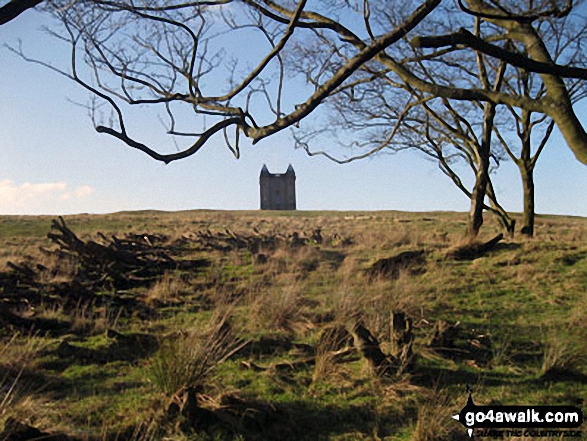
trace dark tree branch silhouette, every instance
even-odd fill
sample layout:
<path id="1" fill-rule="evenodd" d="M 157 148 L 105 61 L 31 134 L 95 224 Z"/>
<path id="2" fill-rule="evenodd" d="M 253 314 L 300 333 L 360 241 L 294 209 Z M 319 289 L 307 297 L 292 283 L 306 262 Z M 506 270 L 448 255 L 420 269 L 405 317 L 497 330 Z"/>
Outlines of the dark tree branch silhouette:
<path id="1" fill-rule="evenodd" d="M 16 18 L 20 15 L 28 10 L 33 8 L 43 2 L 43 0 L 10 0 L 2 6 L 0 6 L 0 25 L 3 25 Z"/>
<path id="2" fill-rule="evenodd" d="M 76 80 L 111 107 L 117 127 L 96 121 L 96 130 L 111 135 L 161 161 L 169 162 L 193 155 L 217 133 L 235 133 L 233 142 L 247 138 L 254 144 L 287 128 L 296 127 L 352 83 L 371 81 L 366 73 L 373 71 L 372 81 L 381 75 L 407 86 L 422 96 L 469 102 L 486 102 L 496 106 L 503 105 L 551 116 L 578 159 L 587 164 L 587 134 L 573 111 L 565 79 L 571 77 L 585 80 L 584 67 L 559 65 L 553 62 L 539 25 L 547 20 L 554 21 L 573 16 L 575 2 L 537 1 L 529 2 L 466 0 L 459 1 L 461 11 L 451 6 L 451 0 L 414 0 L 401 3 L 331 0 L 310 11 L 305 1 L 231 0 L 178 2 L 162 0 L 141 4 L 129 1 L 86 0 L 72 3 L 50 1 L 46 4 L 68 29 L 69 39 L 79 40 L 72 48 L 81 52 L 92 73 L 93 80 L 76 73 Z M 513 92 L 442 81 L 432 81 L 419 73 L 417 64 L 425 60 L 449 64 L 451 54 L 466 52 L 484 53 L 505 62 L 509 68 L 541 73 L 546 92 L 540 100 Z M 122 119 L 123 105 L 163 105 L 169 120 L 168 134 L 175 136 L 200 138 L 173 154 L 159 153 L 133 137 Z M 328 54 L 316 53 L 314 57 L 324 67 L 322 75 L 305 75 L 312 89 L 296 90 L 296 103 L 289 105 L 284 96 L 293 94 L 291 59 L 288 55 L 294 47 L 314 39 L 322 40 L 331 50 Z M 462 26 L 448 27 L 443 37 L 422 36 L 422 25 L 442 18 L 448 11 L 462 15 L 461 24 L 468 17 L 481 17 L 493 26 L 493 34 L 476 35 Z M 182 130 L 178 110 L 182 106 L 216 121 L 209 127 L 200 122 L 196 130 Z M 262 55 L 243 70 L 247 39 L 253 39 Z M 400 49 L 409 41 L 423 47 L 409 59 L 402 59 Z M 527 49 L 523 55 L 493 39 L 498 33 L 501 41 L 515 41 Z M 229 39 L 235 47 L 229 58 L 224 56 L 229 49 Z M 240 147 L 229 143 L 231 150 L 238 155 Z M 357 13 L 360 21 L 346 20 Z M 261 38 L 265 41 L 266 49 L 258 46 Z"/>

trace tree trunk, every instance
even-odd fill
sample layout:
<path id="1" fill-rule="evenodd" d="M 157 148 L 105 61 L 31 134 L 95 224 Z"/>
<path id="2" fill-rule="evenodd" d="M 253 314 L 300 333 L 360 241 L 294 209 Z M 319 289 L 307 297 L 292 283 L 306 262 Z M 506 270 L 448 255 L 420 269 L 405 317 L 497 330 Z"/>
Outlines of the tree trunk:
<path id="1" fill-rule="evenodd" d="M 472 237 L 477 236 L 483 223 L 483 216 L 484 202 L 486 191 L 488 171 L 488 167 L 482 162 L 476 174 L 476 182 L 471 197 L 471 208 L 469 213 L 468 234 Z"/>
<path id="2" fill-rule="evenodd" d="M 381 349 L 378 340 L 371 333 L 360 321 L 351 326 L 348 330 L 353 337 L 355 347 L 358 351 L 368 362 L 373 371 L 379 376 L 385 376 L 396 372 L 395 360 L 393 356 L 384 354 Z"/>
<path id="3" fill-rule="evenodd" d="M 520 168 L 523 186 L 524 207 L 522 228 L 521 233 L 529 237 L 533 237 L 534 231 L 535 209 L 534 191 L 533 168 L 527 164 Z"/>
<path id="4" fill-rule="evenodd" d="M 483 137 L 477 153 L 477 168 L 475 185 L 471 197 L 471 208 L 469 214 L 468 234 L 472 237 L 477 236 L 483 223 L 483 218 L 484 202 L 487 190 L 487 186 L 489 181 L 489 167 L 490 157 L 491 139 L 496 108 L 495 104 L 491 103 L 485 103 L 483 130 Z"/>
<path id="5" fill-rule="evenodd" d="M 520 158 L 516 163 L 519 169 L 523 187 L 523 221 L 521 230 L 521 234 L 532 237 L 534 233 L 534 183 L 533 174 L 535 161 L 540 153 L 540 147 L 535 158 L 532 158 L 531 125 L 532 127 L 531 116 L 531 112 L 522 111 L 522 148 Z"/>

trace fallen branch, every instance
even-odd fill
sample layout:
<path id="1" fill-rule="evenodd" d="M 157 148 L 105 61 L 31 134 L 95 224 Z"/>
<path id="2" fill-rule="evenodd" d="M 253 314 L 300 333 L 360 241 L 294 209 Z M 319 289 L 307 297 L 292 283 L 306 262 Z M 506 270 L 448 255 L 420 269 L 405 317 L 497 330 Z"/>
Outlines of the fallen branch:
<path id="1" fill-rule="evenodd" d="M 458 247 L 452 250 L 450 250 L 446 253 L 446 257 L 456 260 L 472 260 L 482 256 L 488 252 L 494 249 L 496 246 L 504 237 L 502 233 L 501 233 L 495 237 L 487 242 L 483 243 L 473 243 Z"/>

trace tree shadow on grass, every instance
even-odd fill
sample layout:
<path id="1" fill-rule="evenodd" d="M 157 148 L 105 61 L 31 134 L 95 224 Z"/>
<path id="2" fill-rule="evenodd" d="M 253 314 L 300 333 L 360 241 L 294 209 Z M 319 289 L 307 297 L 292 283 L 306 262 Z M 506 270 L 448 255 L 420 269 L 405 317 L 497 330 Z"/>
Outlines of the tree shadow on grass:
<path id="1" fill-rule="evenodd" d="M 159 349 L 159 343 L 155 335 L 136 333 L 123 335 L 113 331 L 109 331 L 107 335 L 110 341 L 108 345 L 101 346 L 95 349 L 71 344 L 67 341 L 62 341 L 56 349 L 46 352 L 52 359 L 41 364 L 44 369 L 57 371 L 61 371 L 74 364 L 83 365 L 89 365 L 93 364 L 102 365 L 108 363 L 119 361 L 132 362 L 151 356 Z"/>
<path id="2" fill-rule="evenodd" d="M 478 372 L 462 369 L 453 370 L 440 367 L 419 366 L 411 378 L 413 384 L 429 388 L 453 386 L 462 386 L 464 391 L 468 385 L 473 385 L 481 382 L 486 386 L 501 386 L 510 384 L 519 381 L 518 375 L 498 372 L 489 372 L 485 370 L 481 370 Z"/>
<path id="3" fill-rule="evenodd" d="M 16 332 L 20 332 L 26 334 L 37 332 L 50 336 L 59 336 L 70 332 L 71 324 L 61 320 L 49 318 L 37 317 L 28 318 L 14 313 L 4 306 L 0 311 L 0 325 L 2 334 L 12 335 Z"/>
<path id="4" fill-rule="evenodd" d="M 376 436 L 381 438 L 390 436 L 397 432 L 404 426 L 413 420 L 407 421 L 405 415 L 401 419 L 398 415 L 388 414 L 377 414 L 368 406 L 357 406 L 341 407 L 334 405 L 322 405 L 305 401 L 293 401 L 272 406 L 272 411 L 268 414 L 253 413 L 245 414 L 238 420 L 238 424 L 230 429 L 232 435 L 242 435 L 246 440 L 255 441 L 271 439 L 303 441 L 327 440 L 340 435 L 355 436 L 359 435 Z"/>
<path id="5" fill-rule="evenodd" d="M 587 384 L 587 375 L 584 373 L 572 368 L 566 369 L 558 368 L 554 368 L 549 370 L 545 373 L 538 379 L 532 381 L 538 384 L 544 385 L 544 383 L 574 383 Z"/>
<path id="6" fill-rule="evenodd" d="M 0 365 L 0 386 L 2 386 L 1 392 L 14 391 L 15 394 L 22 396 L 32 394 L 47 394 L 52 395 L 57 391 L 63 390 L 66 386 L 66 381 L 58 377 L 44 373 L 38 370 L 30 368 L 21 369 L 4 365 Z"/>

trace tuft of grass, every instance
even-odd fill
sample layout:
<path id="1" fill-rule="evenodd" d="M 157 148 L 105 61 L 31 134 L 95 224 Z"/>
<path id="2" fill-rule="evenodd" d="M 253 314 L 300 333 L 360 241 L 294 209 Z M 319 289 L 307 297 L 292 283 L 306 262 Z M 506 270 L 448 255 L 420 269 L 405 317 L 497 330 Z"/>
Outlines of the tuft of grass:
<path id="1" fill-rule="evenodd" d="M 17 409 L 21 412 L 28 409 L 25 413 L 39 412 L 35 407 L 36 400 L 29 384 L 23 380 L 23 375 L 46 344 L 38 335 L 34 334 L 23 336 L 16 332 L 9 340 L 0 342 L 0 420 L 2 420 Z"/>
<path id="2" fill-rule="evenodd" d="M 79 303 L 76 308 L 69 312 L 69 316 L 71 321 L 71 330 L 89 334 L 99 334 L 111 329 L 116 329 L 118 325 L 123 309 L 121 308 L 116 309 L 106 306 L 97 307 L 91 302 Z"/>
<path id="3" fill-rule="evenodd" d="M 263 289 L 259 291 L 252 291 L 248 293 L 247 300 L 249 311 L 249 319 L 251 327 L 257 331 L 261 329 L 274 331 L 291 332 L 302 319 L 303 315 L 303 283 L 285 275 L 280 278 L 280 284 L 276 286 Z"/>
<path id="4" fill-rule="evenodd" d="M 199 388 L 203 386 L 216 368 L 246 345 L 246 344 L 230 326 L 228 313 L 214 315 L 203 329 L 192 329 L 180 332 L 162 341 L 159 350 L 152 360 L 148 368 L 149 376 L 153 385 L 160 390 L 170 396 L 177 394 L 188 387 Z"/>
<path id="5" fill-rule="evenodd" d="M 337 366 L 336 362 L 339 357 L 345 353 L 350 352 L 352 343 L 352 339 L 342 324 L 338 324 L 326 329 L 323 333 L 316 347 L 315 364 L 312 379 L 312 383 L 325 379 L 333 377 L 336 371 Z"/>
<path id="6" fill-rule="evenodd" d="M 182 294 L 188 293 L 190 290 L 190 286 L 181 276 L 166 272 L 161 278 L 150 287 L 145 296 L 145 302 L 149 305 L 165 304 L 171 302 L 179 301 Z"/>
<path id="7" fill-rule="evenodd" d="M 0 378 L 0 420 L 4 417 L 13 404 L 18 394 L 17 389 L 18 382 L 25 366 L 26 365 L 17 362 L 15 366 L 9 366 L 5 373 Z M 15 334 L 8 342 L 4 343 L 0 347 L 0 357 L 3 361 L 3 366 L 8 355 L 18 334 Z M 14 360 L 10 363 L 14 365 Z M 22 364 L 19 367 L 18 364 Z"/>
<path id="8" fill-rule="evenodd" d="M 551 327 L 546 331 L 544 336 L 542 365 L 540 371 L 541 377 L 546 378 L 552 376 L 562 376 L 574 373 L 578 371 L 578 367 L 581 363 L 582 356 L 578 352 L 576 346 L 564 330 Z"/>
<path id="9" fill-rule="evenodd" d="M 463 440 L 468 439 L 466 432 L 460 424 L 450 417 L 458 412 L 456 402 L 447 390 L 442 390 L 434 389 L 421 394 L 417 412 L 417 419 L 415 427 L 411 437 L 411 441 L 428 441 L 457 440 Z"/>

